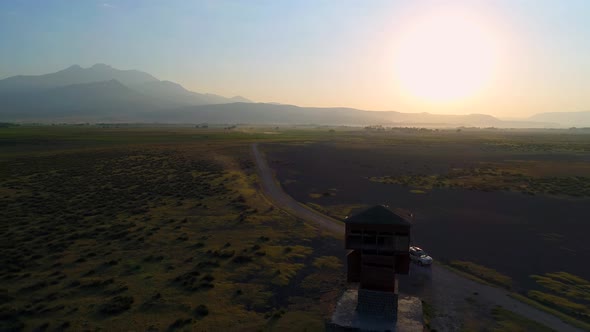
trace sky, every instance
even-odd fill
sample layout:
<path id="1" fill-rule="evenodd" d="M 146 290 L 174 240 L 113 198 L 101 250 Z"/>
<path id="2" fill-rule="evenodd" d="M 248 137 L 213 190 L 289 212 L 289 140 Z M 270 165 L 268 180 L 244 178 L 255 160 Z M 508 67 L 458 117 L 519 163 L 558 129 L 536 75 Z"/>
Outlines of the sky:
<path id="1" fill-rule="evenodd" d="M 177 82 L 191 90 L 229 96 L 240 95 L 258 102 L 270 102 L 323 107 L 342 106 L 370 110 L 464 114 L 483 113 L 505 118 L 519 118 L 542 112 L 590 111 L 590 0 L 405 1 L 385 0 L 315 0 L 281 1 L 273 0 L 150 1 L 0 0 L 0 78 L 21 74 L 37 75 L 57 71 L 75 64 L 87 67 L 97 63 L 105 63 L 120 69 L 139 69 L 162 79 Z"/>

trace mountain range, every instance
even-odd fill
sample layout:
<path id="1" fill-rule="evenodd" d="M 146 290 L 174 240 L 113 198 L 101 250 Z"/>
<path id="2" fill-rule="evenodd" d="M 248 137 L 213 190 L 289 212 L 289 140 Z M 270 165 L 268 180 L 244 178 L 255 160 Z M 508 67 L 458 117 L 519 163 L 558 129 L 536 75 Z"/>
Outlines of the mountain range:
<path id="1" fill-rule="evenodd" d="M 582 111 L 580 112 L 556 112 L 542 113 L 534 115 L 528 118 L 529 121 L 546 123 L 555 124 L 562 127 L 590 127 L 590 111 Z"/>
<path id="2" fill-rule="evenodd" d="M 424 113 L 406 113 L 391 111 L 367 111 L 350 108 L 330 108 L 302 107 L 273 103 L 256 103 L 239 96 L 229 98 L 217 95 L 193 92 L 174 82 L 160 80 L 150 74 L 136 70 L 120 70 L 104 64 L 97 64 L 86 69 L 76 65 L 54 73 L 35 76 L 15 76 L 0 80 L 0 122 L 104 122 L 197 123 L 233 124 L 238 123 L 263 124 L 374 125 L 421 126 L 458 126 L 531 128 L 544 127 L 590 126 L 590 112 L 544 113 L 517 121 L 504 121 L 489 115 L 481 114 L 457 115 L 443 115 Z"/>
<path id="3" fill-rule="evenodd" d="M 86 69 L 75 65 L 54 73 L 36 76 L 15 76 L 0 80 L 0 120 L 35 121 L 84 120 L 93 121 L 110 121 L 141 120 L 141 113 L 167 110 L 192 105 L 205 105 L 251 101 L 239 96 L 228 98 L 213 94 L 204 94 L 190 91 L 173 82 L 159 80 L 150 74 L 135 70 L 119 70 L 104 64 L 97 64 Z"/>

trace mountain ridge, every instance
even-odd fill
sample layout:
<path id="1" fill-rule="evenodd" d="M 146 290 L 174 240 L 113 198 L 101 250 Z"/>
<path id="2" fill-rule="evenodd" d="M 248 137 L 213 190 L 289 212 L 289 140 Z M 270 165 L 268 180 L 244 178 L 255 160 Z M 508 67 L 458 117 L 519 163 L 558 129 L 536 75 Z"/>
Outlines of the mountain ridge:
<path id="1" fill-rule="evenodd" d="M 190 105 L 200 105 L 218 103 L 227 103 L 234 102 L 235 97 L 229 98 L 212 94 L 204 94 L 190 91 L 181 86 L 180 84 L 168 81 L 162 81 L 148 73 L 133 69 L 127 70 L 123 70 L 117 69 L 105 64 L 97 63 L 90 67 L 84 68 L 78 65 L 73 65 L 57 72 L 40 75 L 17 75 L 0 80 L 0 97 L 4 95 L 25 92 L 32 93 L 52 88 L 77 84 L 83 84 L 103 81 L 116 80 L 130 88 L 137 89 L 143 85 L 150 84 L 156 86 L 147 92 L 163 99 L 175 99 L 183 93 L 187 96 L 192 96 L 192 98 L 185 98 L 184 102 Z M 179 100 L 172 100 L 174 104 L 179 104 Z M 174 85 L 174 89 L 170 89 L 169 85 Z M 242 97 L 244 101 L 250 101 Z"/>
<path id="2" fill-rule="evenodd" d="M 137 70 L 121 70 L 99 63 L 87 68 L 75 64 L 58 72 L 41 75 L 17 75 L 0 80 L 0 121 L 39 121 L 43 122 L 72 121 L 96 122 L 101 121 L 123 122 L 202 123 L 295 124 L 342 125 L 441 126 L 453 127 L 460 126 L 512 128 L 538 128 L 571 126 L 572 122 L 579 126 L 590 126 L 590 112 L 546 113 L 538 114 L 522 120 L 505 121 L 490 115 L 474 113 L 465 115 L 418 113 L 406 113 L 394 111 L 369 111 L 343 107 L 304 107 L 275 103 L 254 103 L 241 96 L 228 97 L 191 91 L 176 82 L 160 80 L 148 73 Z"/>
<path id="3" fill-rule="evenodd" d="M 529 117 L 528 120 L 533 121 L 539 121 L 552 123 L 559 124 L 563 126 L 580 127 L 590 127 L 590 111 L 578 111 L 576 112 L 551 112 L 539 113 Z"/>
<path id="4" fill-rule="evenodd" d="M 32 92 L 57 87 L 77 84 L 81 84 L 104 81 L 115 79 L 124 84 L 134 84 L 139 82 L 156 81 L 157 79 L 151 75 L 137 70 L 119 70 L 103 64 L 96 64 L 88 68 L 83 68 L 78 65 L 74 65 L 59 71 L 52 73 L 40 75 L 19 75 L 10 77 L 0 80 L 0 94 L 23 92 Z"/>
<path id="5" fill-rule="evenodd" d="M 44 121 L 54 118 L 65 119 L 86 119 L 90 118 L 103 119 L 107 117 L 111 119 L 116 119 L 118 114 L 135 113 L 139 110 L 147 112 L 167 107 L 157 99 L 143 95 L 129 88 L 117 80 L 104 81 L 60 86 L 44 90 L 34 93 L 34 98 L 30 98 L 31 94 L 24 92 L 11 95 L 0 99 L 0 110 L 7 110 L 0 113 L 5 117 L 10 118 Z"/>
<path id="6" fill-rule="evenodd" d="M 318 107 L 301 107 L 294 105 L 259 103 L 233 103 L 227 104 L 207 105 L 184 107 L 166 112 L 168 119 L 159 117 L 157 113 L 147 115 L 150 121 L 170 123 L 207 123 L 274 124 L 280 125 L 299 124 L 368 126 L 369 125 L 414 126 L 450 127 L 465 126 L 488 127 L 516 127 L 523 128 L 533 125 L 527 122 L 506 122 L 489 115 L 481 114 L 455 115 L 438 115 L 426 113 L 404 113 L 396 111 L 369 111 L 343 107 L 322 108 Z M 541 128 L 542 124 L 534 123 Z"/>

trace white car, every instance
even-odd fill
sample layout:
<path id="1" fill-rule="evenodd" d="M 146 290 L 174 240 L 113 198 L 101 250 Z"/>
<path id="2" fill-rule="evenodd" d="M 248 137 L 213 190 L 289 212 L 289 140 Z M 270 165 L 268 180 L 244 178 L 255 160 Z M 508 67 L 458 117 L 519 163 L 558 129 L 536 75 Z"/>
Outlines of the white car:
<path id="1" fill-rule="evenodd" d="M 429 256 L 425 251 L 420 248 L 415 246 L 411 246 L 409 250 L 410 258 L 413 261 L 422 266 L 431 265 L 433 261 L 432 257 Z"/>

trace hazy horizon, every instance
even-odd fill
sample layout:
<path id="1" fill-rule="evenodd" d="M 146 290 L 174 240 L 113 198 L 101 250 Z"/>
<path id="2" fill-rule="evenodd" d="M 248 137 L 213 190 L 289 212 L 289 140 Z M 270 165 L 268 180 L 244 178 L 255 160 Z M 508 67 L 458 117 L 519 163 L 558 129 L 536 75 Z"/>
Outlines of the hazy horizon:
<path id="1" fill-rule="evenodd" d="M 38 75 L 58 71 L 75 64 L 85 67 L 102 62 L 119 69 L 137 69 L 180 84 L 190 90 L 229 96 L 239 95 L 257 101 L 320 107 L 349 107 L 358 109 L 443 114 L 488 114 L 502 118 L 523 118 L 536 113 L 586 111 L 590 109 L 590 27 L 586 20 L 590 3 L 583 1 L 554 2 L 548 1 L 491 2 L 437 1 L 408 2 L 300 1 L 295 3 L 219 1 L 184 2 L 130 1 L 98 1 L 76 2 L 66 1 L 32 2 L 0 3 L 0 32 L 3 41 L 0 45 L 0 78 L 18 75 Z"/>

